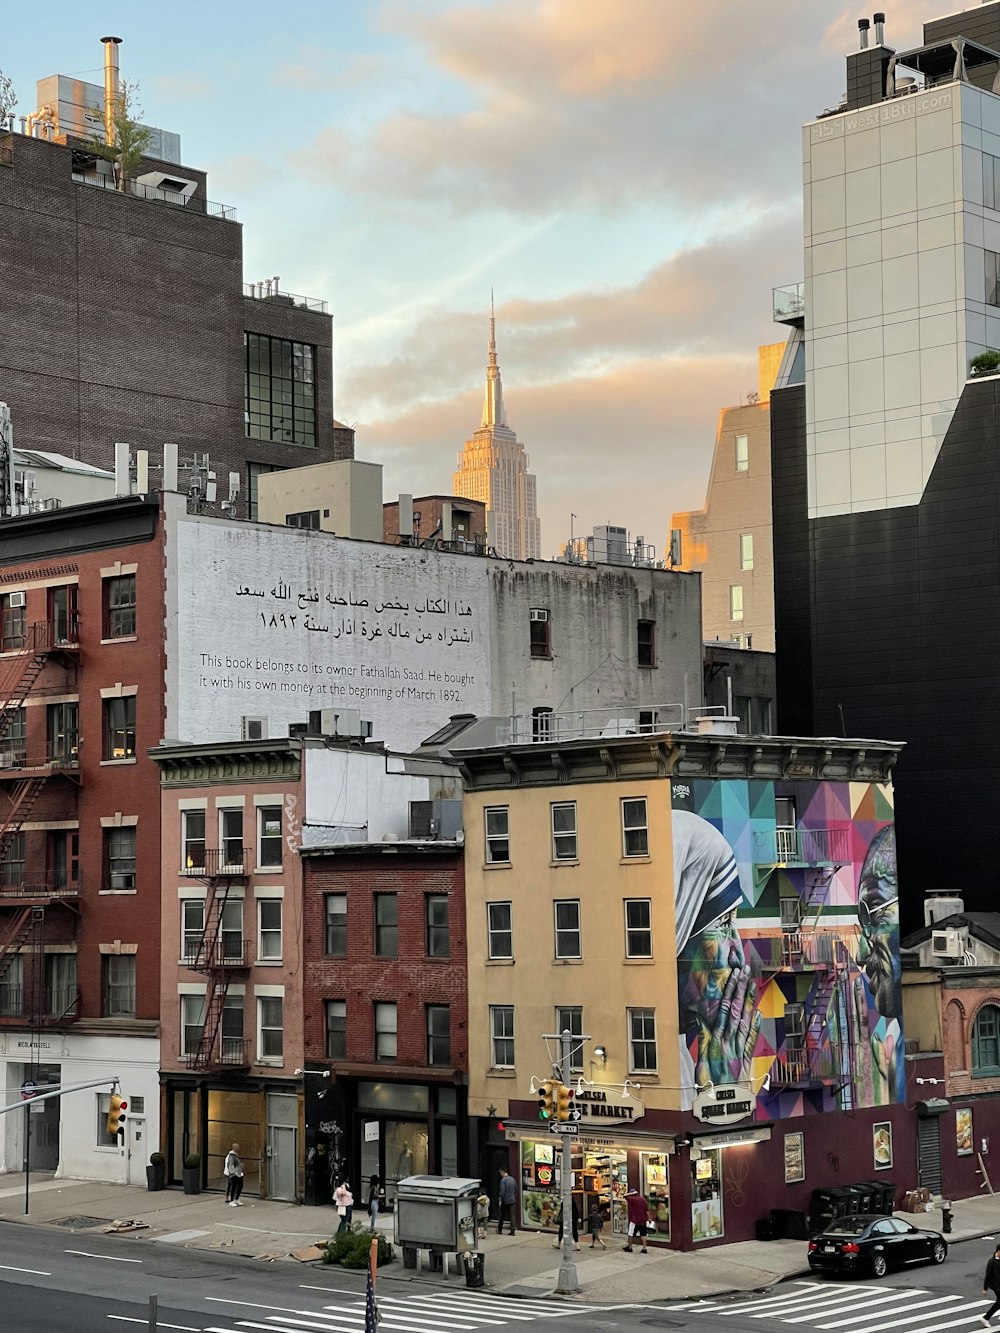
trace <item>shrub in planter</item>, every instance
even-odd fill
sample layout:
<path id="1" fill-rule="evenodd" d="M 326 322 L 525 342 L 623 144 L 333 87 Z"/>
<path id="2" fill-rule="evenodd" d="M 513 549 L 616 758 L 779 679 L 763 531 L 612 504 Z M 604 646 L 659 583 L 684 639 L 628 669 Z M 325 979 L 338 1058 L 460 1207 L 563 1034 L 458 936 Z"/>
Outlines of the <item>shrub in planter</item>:
<path id="1" fill-rule="evenodd" d="M 324 1263 L 339 1264 L 346 1268 L 360 1269 L 366 1267 L 369 1261 L 372 1233 L 364 1231 L 356 1232 L 351 1231 L 336 1234 L 328 1244 L 324 1256 Z M 380 1267 L 392 1262 L 394 1258 L 393 1248 L 383 1235 L 378 1236 L 377 1262 Z"/>
<path id="2" fill-rule="evenodd" d="M 155 1152 L 150 1155 L 149 1163 L 146 1168 L 147 1180 L 147 1187 L 149 1191 L 159 1191 L 165 1188 L 165 1177 L 166 1159 L 163 1153 Z"/>
<path id="3" fill-rule="evenodd" d="M 183 1182 L 183 1189 L 185 1194 L 200 1194 L 201 1186 L 200 1153 L 190 1153 L 185 1157 L 182 1174 Z"/>
<path id="4" fill-rule="evenodd" d="M 972 377 L 997 374 L 1000 370 L 1000 352 L 996 349 L 989 349 L 973 358 L 970 363 L 970 369 Z"/>

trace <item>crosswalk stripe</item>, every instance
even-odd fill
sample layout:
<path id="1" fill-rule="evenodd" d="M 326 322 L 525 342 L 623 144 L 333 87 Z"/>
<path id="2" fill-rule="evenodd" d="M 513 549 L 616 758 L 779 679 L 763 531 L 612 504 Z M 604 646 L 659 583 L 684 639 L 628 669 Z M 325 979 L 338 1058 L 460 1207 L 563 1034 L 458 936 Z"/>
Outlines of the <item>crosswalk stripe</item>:
<path id="1" fill-rule="evenodd" d="M 752 1318 L 762 1318 L 779 1317 L 783 1319 L 789 1314 L 804 1311 L 810 1312 L 825 1305 L 830 1300 L 830 1293 L 824 1290 L 806 1295 L 801 1295 L 788 1303 L 783 1305 L 777 1311 L 770 1309 L 749 1311 L 745 1312 Z M 852 1294 L 854 1302 L 860 1305 L 869 1299 L 866 1293 L 858 1292 Z"/>
<path id="2" fill-rule="evenodd" d="M 865 1314 L 820 1325 L 818 1326 L 825 1329 L 835 1329 L 864 1322 L 869 1316 Z M 923 1310 L 930 1306 L 950 1302 L 954 1303 L 960 1301 L 960 1297 L 951 1294 L 920 1301 L 917 1305 L 917 1310 Z M 893 1322 L 880 1325 L 881 1328 L 897 1327 L 910 1322 L 913 1317 L 912 1302 L 911 1309 L 905 1318 Z M 899 1299 L 909 1299 L 909 1294 L 901 1289 Z M 899 1315 L 900 1310 L 880 1312 L 892 1315 Z M 875 1304 L 874 1299 L 870 1304 Z"/>
<path id="3" fill-rule="evenodd" d="M 590 1311 L 597 1307 L 578 1305 L 569 1306 L 546 1300 L 528 1298 L 527 1299 L 463 1292 L 443 1293 L 439 1296 L 421 1293 L 414 1295 L 413 1300 L 423 1302 L 444 1302 L 451 1304 L 476 1307 L 495 1312 L 509 1312 L 517 1318 L 522 1318 L 525 1311 L 538 1316 L 561 1316 Z"/>
<path id="4" fill-rule="evenodd" d="M 866 1310 L 874 1306 L 899 1301 L 911 1302 L 925 1293 L 902 1289 L 894 1289 L 877 1296 L 865 1294 L 860 1299 L 852 1294 L 849 1299 L 846 1292 L 841 1296 L 832 1296 L 831 1303 L 825 1310 L 826 1314 L 835 1314 L 845 1311 L 853 1311 L 863 1304 Z M 800 1316 L 785 1321 L 791 1323 L 805 1322 L 813 1316 Z M 851 1323 L 868 1316 L 862 1315 L 846 1319 L 844 1323 Z"/>
<path id="5" fill-rule="evenodd" d="M 977 1315 L 965 1314 L 961 1318 L 942 1323 L 938 1321 L 940 1315 L 932 1316 L 934 1323 L 921 1322 L 922 1316 L 914 1316 L 917 1322 L 911 1325 L 909 1333 L 937 1333 L 941 1330 L 958 1327 L 974 1322 L 983 1312 L 983 1300 L 965 1306 L 953 1307 L 944 1313 L 950 1314 L 965 1311 L 976 1311 Z M 855 1333 L 878 1333 L 888 1325 L 874 1324 L 861 1329 L 856 1330 Z M 904 1322 L 910 1324 L 909 1320 Z"/>
<path id="6" fill-rule="evenodd" d="M 428 1319 L 411 1313 L 411 1303 L 399 1298 L 378 1297 L 377 1301 L 380 1311 L 391 1315 L 397 1312 L 395 1307 L 399 1307 L 398 1313 L 405 1314 L 406 1318 L 417 1325 L 428 1325 L 432 1327 L 439 1327 L 441 1322 L 440 1317 Z M 461 1322 L 451 1319 L 450 1326 L 455 1329 L 470 1330 L 475 1330 L 481 1322 L 495 1322 L 499 1323 L 503 1321 L 478 1321 L 474 1323 Z M 434 1313 L 431 1307 L 423 1306 L 419 1309 Z M 364 1312 L 363 1306 L 359 1312 L 363 1318 Z M 464 1314 L 464 1318 L 471 1317 Z"/>
<path id="7" fill-rule="evenodd" d="M 733 1314 L 765 1308 L 782 1307 L 799 1300 L 806 1295 L 825 1294 L 829 1289 L 816 1283 L 803 1283 L 794 1284 L 800 1289 L 795 1291 L 787 1291 L 780 1295 L 764 1297 L 738 1303 L 734 1305 L 724 1305 L 719 1302 L 712 1303 L 720 1313 L 724 1311 Z"/>
<path id="8" fill-rule="evenodd" d="M 418 1306 L 415 1301 L 402 1298 L 389 1298 L 379 1297 L 380 1304 L 392 1303 L 405 1305 L 407 1309 L 412 1309 L 415 1305 L 418 1310 L 449 1317 L 455 1316 L 459 1318 L 474 1319 L 477 1323 L 503 1325 L 506 1319 L 480 1315 L 478 1307 L 469 1307 L 451 1302 L 445 1302 L 443 1298 L 430 1301 L 421 1300 Z M 535 1315 L 527 1315 L 526 1318 L 533 1319 Z"/>

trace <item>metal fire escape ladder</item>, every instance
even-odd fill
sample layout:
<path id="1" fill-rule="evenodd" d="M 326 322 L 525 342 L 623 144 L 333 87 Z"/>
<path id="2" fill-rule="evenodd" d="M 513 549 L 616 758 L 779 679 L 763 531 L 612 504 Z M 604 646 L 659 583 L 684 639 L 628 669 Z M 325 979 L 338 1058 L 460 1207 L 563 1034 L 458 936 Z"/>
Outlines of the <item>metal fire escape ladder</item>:
<path id="1" fill-rule="evenodd" d="M 41 622 L 27 627 L 23 654 L 11 660 L 11 665 L 0 686 L 0 741 L 7 734 L 15 716 L 44 667 L 50 650 L 52 634 L 48 622 Z"/>
<path id="2" fill-rule="evenodd" d="M 36 909 L 26 907 L 21 909 L 10 919 L 6 933 L 0 940 L 0 984 L 4 980 L 15 958 L 31 934 L 34 924 Z"/>
<path id="3" fill-rule="evenodd" d="M 30 813 L 47 779 L 47 775 L 43 775 L 24 779 L 16 783 L 11 793 L 10 805 L 0 828 L 0 861 L 2 861 L 11 843 Z"/>

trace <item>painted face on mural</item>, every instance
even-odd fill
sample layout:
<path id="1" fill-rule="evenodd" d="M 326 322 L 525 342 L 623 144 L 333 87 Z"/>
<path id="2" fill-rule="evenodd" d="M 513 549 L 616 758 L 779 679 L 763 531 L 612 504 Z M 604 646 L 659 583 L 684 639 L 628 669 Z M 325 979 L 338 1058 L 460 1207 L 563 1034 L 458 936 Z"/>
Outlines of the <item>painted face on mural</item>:
<path id="1" fill-rule="evenodd" d="M 867 852 L 860 875 L 858 897 L 858 914 L 861 931 L 858 947 L 858 961 L 867 975 L 874 1001 L 879 1013 L 887 1018 L 901 1017 L 901 968 L 899 946 L 898 887 L 894 830 L 889 826 L 877 833 Z"/>
<path id="2" fill-rule="evenodd" d="M 733 909 L 689 939 L 678 960 L 683 980 L 680 995 L 682 1019 L 713 1026 L 731 973 L 744 969 L 746 963 L 742 942 L 736 928 L 737 909 Z"/>

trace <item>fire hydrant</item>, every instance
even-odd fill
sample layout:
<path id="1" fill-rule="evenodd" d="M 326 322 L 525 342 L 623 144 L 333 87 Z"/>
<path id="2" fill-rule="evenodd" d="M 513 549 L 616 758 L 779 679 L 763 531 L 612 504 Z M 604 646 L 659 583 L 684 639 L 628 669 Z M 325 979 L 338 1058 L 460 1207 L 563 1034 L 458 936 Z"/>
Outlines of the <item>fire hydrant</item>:
<path id="1" fill-rule="evenodd" d="M 942 1230 L 944 1234 L 950 1234 L 952 1231 L 952 1210 L 950 1204 L 943 1202 L 941 1206 L 942 1218 Z"/>

